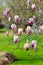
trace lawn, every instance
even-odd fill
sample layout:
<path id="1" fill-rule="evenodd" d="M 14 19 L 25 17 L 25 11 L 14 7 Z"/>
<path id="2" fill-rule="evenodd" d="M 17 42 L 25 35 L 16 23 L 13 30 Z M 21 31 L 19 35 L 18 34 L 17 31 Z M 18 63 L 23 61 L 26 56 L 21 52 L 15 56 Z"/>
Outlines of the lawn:
<path id="1" fill-rule="evenodd" d="M 24 36 L 24 35 L 20 37 L 22 41 L 19 43 L 21 45 L 19 47 L 21 48 L 22 46 L 22 49 L 15 49 L 15 48 L 17 44 L 14 44 L 13 40 L 13 36 L 11 34 L 10 37 L 7 37 L 5 34 L 1 33 L 0 34 L 0 51 L 11 52 L 16 56 L 19 60 L 11 64 L 8 65 L 43 65 L 43 35 L 37 35 L 39 36 L 33 35 L 32 35 L 30 40 L 30 36 L 28 36 L 28 38 L 31 42 L 31 38 L 32 40 L 34 40 L 32 39 L 37 40 L 37 44 L 38 46 L 37 45 L 38 49 L 35 53 L 33 50 L 30 49 L 27 53 L 27 51 L 23 49 L 23 47 L 26 41 L 27 37 Z M 23 39 L 24 38 L 26 39 Z M 30 42 L 29 41 L 29 43 L 30 43 Z"/>

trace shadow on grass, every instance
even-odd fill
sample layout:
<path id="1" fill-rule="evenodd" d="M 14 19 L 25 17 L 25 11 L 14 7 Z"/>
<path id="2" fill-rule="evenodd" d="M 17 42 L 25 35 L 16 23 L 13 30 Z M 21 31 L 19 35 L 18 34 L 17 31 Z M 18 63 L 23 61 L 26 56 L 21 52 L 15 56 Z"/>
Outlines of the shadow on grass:
<path id="1" fill-rule="evenodd" d="M 35 56 L 34 58 L 28 59 L 19 59 L 13 63 L 9 65 L 43 65 L 43 58 L 39 57 L 36 58 Z"/>
<path id="2" fill-rule="evenodd" d="M 43 58 L 39 57 L 32 57 L 34 58 L 24 59 L 17 59 L 17 63 L 19 61 L 24 62 L 22 61 L 27 62 L 25 61 L 33 63 L 35 62 L 42 61 L 43 63 Z"/>

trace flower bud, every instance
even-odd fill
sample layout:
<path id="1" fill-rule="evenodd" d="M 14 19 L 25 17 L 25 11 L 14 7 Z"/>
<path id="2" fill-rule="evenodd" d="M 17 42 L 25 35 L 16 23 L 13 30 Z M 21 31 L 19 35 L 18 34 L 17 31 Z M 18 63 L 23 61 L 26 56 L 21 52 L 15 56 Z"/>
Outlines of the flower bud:
<path id="1" fill-rule="evenodd" d="M 19 42 L 19 38 L 16 34 L 14 37 L 14 41 L 15 43 Z"/>
<path id="2" fill-rule="evenodd" d="M 12 30 L 16 30 L 17 26 L 16 28 L 16 24 L 12 24 L 11 26 Z"/>
<path id="3" fill-rule="evenodd" d="M 34 22 L 34 18 L 30 18 L 29 21 L 29 25 L 32 26 Z"/>
<path id="4" fill-rule="evenodd" d="M 21 28 L 18 29 L 18 34 L 21 35 L 22 35 L 23 31 L 23 29 Z"/>
<path id="5" fill-rule="evenodd" d="M 27 26 L 26 30 L 28 34 L 31 34 L 32 32 L 32 30 L 30 26 Z"/>
<path id="6" fill-rule="evenodd" d="M 36 9 L 36 5 L 34 4 L 32 4 L 32 10 L 34 11 Z"/>
<path id="7" fill-rule="evenodd" d="M 14 18 L 16 23 L 20 22 L 18 21 L 20 20 L 18 15 L 15 15 Z"/>
<path id="8" fill-rule="evenodd" d="M 30 5 L 31 1 L 32 0 L 27 0 L 28 7 Z"/>
<path id="9" fill-rule="evenodd" d="M 27 42 L 25 45 L 24 43 L 24 49 L 28 51 L 29 50 L 29 46 Z"/>

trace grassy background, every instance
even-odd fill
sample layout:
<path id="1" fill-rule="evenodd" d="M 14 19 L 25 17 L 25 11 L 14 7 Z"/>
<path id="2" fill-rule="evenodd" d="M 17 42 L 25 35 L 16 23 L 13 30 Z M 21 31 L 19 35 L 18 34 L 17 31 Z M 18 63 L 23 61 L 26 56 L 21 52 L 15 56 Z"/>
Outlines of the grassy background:
<path id="1" fill-rule="evenodd" d="M 25 38 L 26 37 L 24 35 L 20 37 L 20 39 L 21 37 L 22 42 L 18 43 L 20 44 L 20 47 L 22 47 L 22 49 L 13 49 L 15 48 L 17 44 L 14 44 L 13 41 L 13 36 L 10 35 L 10 37 L 7 37 L 4 33 L 0 33 L 0 51 L 11 52 L 16 56 L 19 60 L 11 64 L 8 65 L 43 65 L 43 35 L 35 36 L 37 35 L 32 35 L 30 40 L 30 38 L 28 35 L 28 38 L 31 42 L 31 39 L 34 40 L 32 39 L 37 40 L 38 50 L 39 51 L 34 52 L 32 48 L 32 50 L 30 49 L 27 53 L 26 50 L 24 50 L 23 47 L 25 43 L 27 38 Z M 22 40 L 24 37 L 25 39 L 23 40 Z M 29 43 L 30 43 L 30 42 L 29 41 Z M 8 44 L 9 44 L 9 45 L 8 46 Z"/>

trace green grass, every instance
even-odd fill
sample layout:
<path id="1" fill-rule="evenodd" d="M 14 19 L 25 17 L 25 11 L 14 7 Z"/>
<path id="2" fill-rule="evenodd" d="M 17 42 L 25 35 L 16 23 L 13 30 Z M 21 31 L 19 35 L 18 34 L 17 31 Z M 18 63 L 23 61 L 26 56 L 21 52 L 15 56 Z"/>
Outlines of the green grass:
<path id="1" fill-rule="evenodd" d="M 6 32 L 7 30 L 10 31 L 12 30 L 8 28 L 0 28 L 0 33 Z"/>
<path id="2" fill-rule="evenodd" d="M 0 33 L 5 32 L 7 30 L 4 28 L 0 28 Z"/>
<path id="3" fill-rule="evenodd" d="M 28 35 L 28 39 L 31 41 L 32 38 L 33 41 L 33 39 L 36 40 L 37 40 L 38 50 L 39 51 L 34 52 L 34 51 L 30 49 L 27 53 L 26 50 L 23 49 L 23 47 L 25 43 L 27 38 L 26 38 L 23 40 L 22 40 L 25 36 L 24 35 L 20 37 L 22 41 L 23 42 L 18 43 L 21 45 L 18 47 L 22 47 L 22 49 L 13 49 L 15 48 L 17 44 L 14 44 L 13 41 L 13 36 L 8 37 L 3 34 L 0 34 L 0 50 L 3 51 L 8 52 L 12 52 L 19 60 L 11 64 L 8 65 L 43 65 L 43 35 L 39 35 L 39 36 L 32 35 L 31 38 L 30 40 L 30 38 Z M 7 44 L 8 46 L 6 46 Z M 31 42 L 29 42 L 29 43 L 30 43 Z M 8 44 L 9 44 L 10 45 L 8 45 Z"/>

